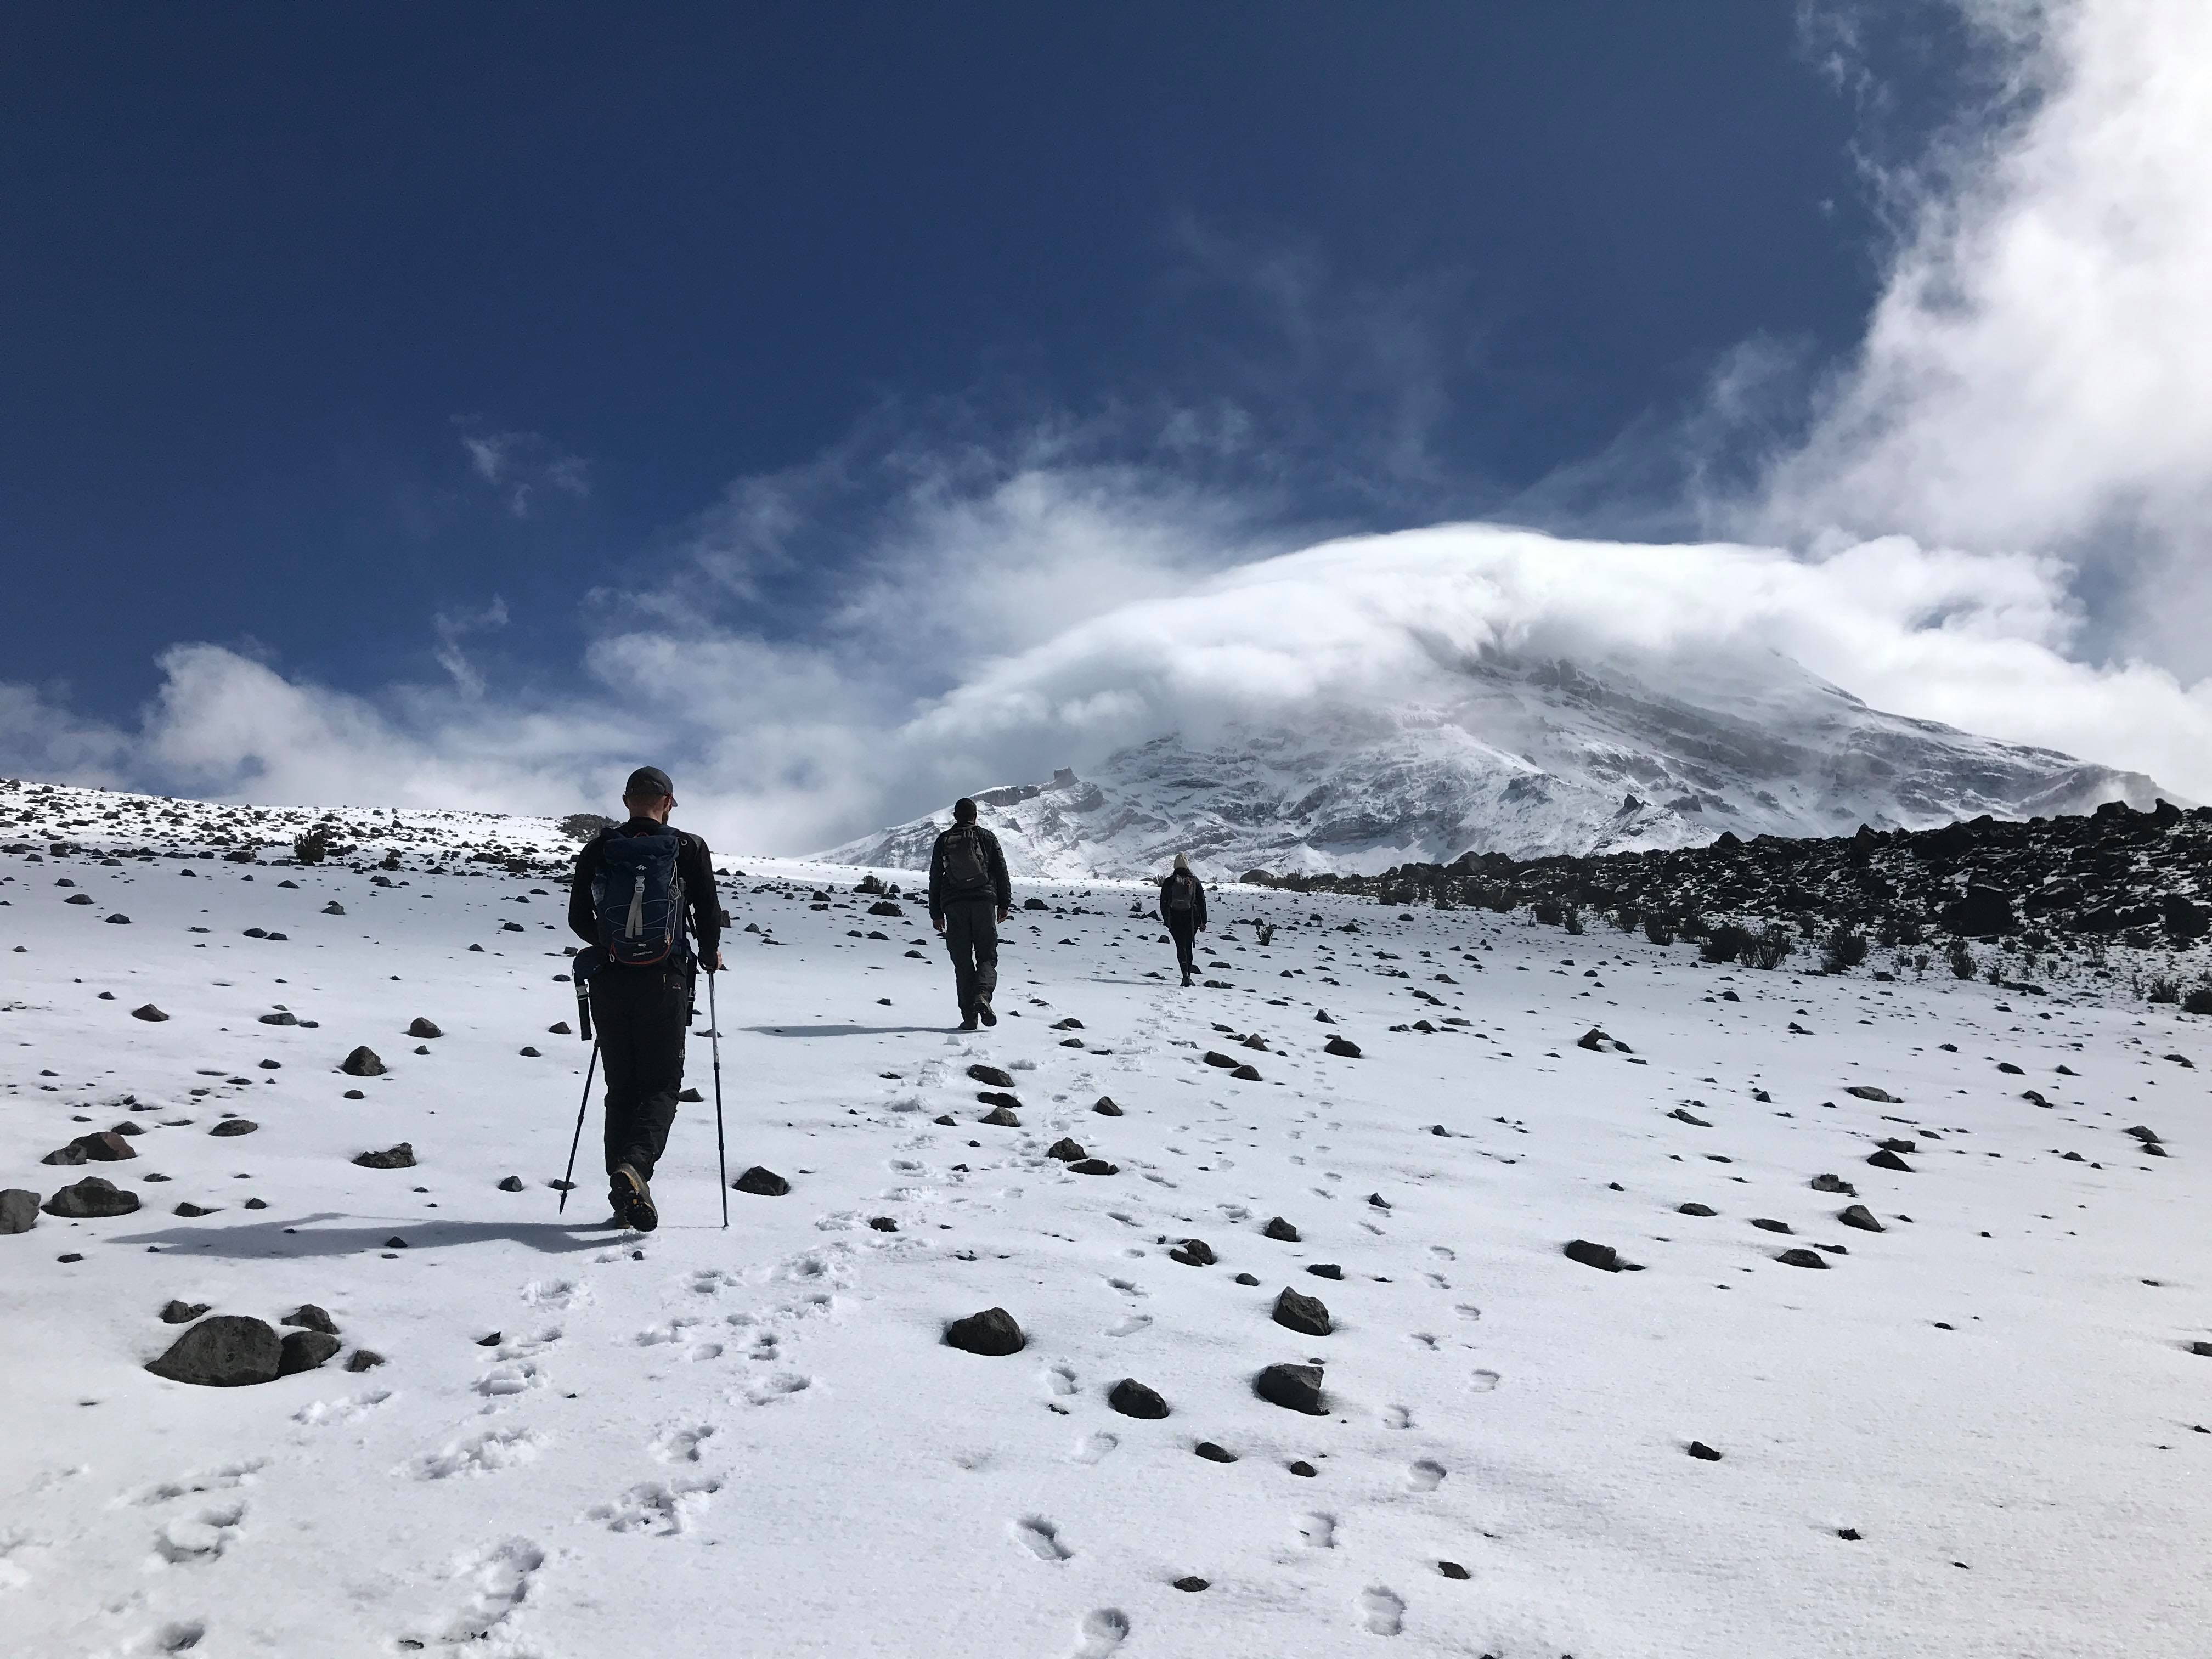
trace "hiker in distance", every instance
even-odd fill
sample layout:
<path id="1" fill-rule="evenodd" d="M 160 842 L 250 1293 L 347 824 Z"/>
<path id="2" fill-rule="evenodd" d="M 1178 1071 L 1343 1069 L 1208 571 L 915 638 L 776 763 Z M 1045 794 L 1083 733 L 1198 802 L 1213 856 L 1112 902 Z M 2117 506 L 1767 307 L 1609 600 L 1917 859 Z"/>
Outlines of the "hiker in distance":
<path id="1" fill-rule="evenodd" d="M 723 921 L 707 842 L 667 823 L 677 804 L 668 774 L 648 765 L 630 774 L 623 797 L 628 822 L 605 829 L 580 851 L 570 890 L 569 926 L 591 947 L 575 958 L 575 978 L 588 984 L 589 1006 L 605 1069 L 605 1156 L 615 1221 L 648 1232 L 659 1224 L 648 1183 L 669 1136 L 683 1080 L 694 975 L 702 966 L 711 975 L 722 967 L 719 940 Z"/>
<path id="2" fill-rule="evenodd" d="M 976 802 L 964 796 L 954 805 L 954 826 L 940 834 L 933 845 L 929 870 L 928 903 L 933 926 L 947 941 L 954 965 L 963 1031 L 998 1024 L 992 1003 L 997 981 L 998 924 L 1012 915 L 1012 884 L 996 836 L 976 823 Z"/>
<path id="3" fill-rule="evenodd" d="M 1170 873 L 1160 882 L 1159 914 L 1173 938 L 1183 987 L 1190 987 L 1194 976 L 1194 945 L 1195 933 L 1207 928 L 1206 893 L 1203 885 L 1190 870 L 1187 854 L 1176 854 Z"/>

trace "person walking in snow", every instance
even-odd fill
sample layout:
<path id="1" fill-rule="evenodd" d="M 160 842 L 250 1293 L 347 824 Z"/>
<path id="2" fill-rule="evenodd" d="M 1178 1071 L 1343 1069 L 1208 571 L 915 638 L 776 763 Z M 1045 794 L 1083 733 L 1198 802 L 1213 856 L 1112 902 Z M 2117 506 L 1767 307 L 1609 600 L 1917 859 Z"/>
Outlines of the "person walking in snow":
<path id="1" fill-rule="evenodd" d="M 723 965 L 718 943 L 723 921 L 708 844 L 698 836 L 672 829 L 667 822 L 677 804 L 667 773 L 649 765 L 630 774 L 623 796 L 628 822 L 605 829 L 579 853 L 570 891 L 569 927 L 592 947 L 577 956 L 574 975 L 586 983 L 605 1074 L 605 1153 L 614 1220 L 647 1232 L 658 1226 L 649 1183 L 671 1130 L 683 1079 L 694 975 L 698 967 L 714 974 Z"/>
<path id="2" fill-rule="evenodd" d="M 1159 914 L 1174 939 L 1183 988 L 1190 986 L 1194 976 L 1194 946 L 1195 933 L 1207 928 L 1205 887 L 1191 872 L 1187 854 L 1176 854 L 1170 873 L 1160 882 Z"/>
<path id="3" fill-rule="evenodd" d="M 998 1023 L 992 1004 L 997 977 L 998 924 L 1012 915 L 1012 884 L 996 836 L 978 824 L 976 802 L 964 796 L 954 805 L 954 825 L 939 836 L 933 848 L 929 869 L 928 902 L 933 926 L 946 940 L 953 960 L 963 1031 Z"/>

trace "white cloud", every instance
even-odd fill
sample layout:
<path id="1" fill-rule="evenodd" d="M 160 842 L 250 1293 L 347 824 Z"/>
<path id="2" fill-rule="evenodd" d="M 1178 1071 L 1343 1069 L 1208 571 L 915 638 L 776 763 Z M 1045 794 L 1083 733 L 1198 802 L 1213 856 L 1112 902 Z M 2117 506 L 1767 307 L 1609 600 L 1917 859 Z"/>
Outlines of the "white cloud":
<path id="1" fill-rule="evenodd" d="M 1993 71 L 1995 105 L 1960 123 L 1928 156 L 1886 180 L 1904 235 L 1856 356 L 1827 389 L 1808 440 L 1775 463 L 1745 527 L 1757 535 L 1820 546 L 1899 532 L 1933 545 L 2063 554 L 2081 567 L 2094 647 L 2142 650 L 2186 676 L 2212 672 L 2212 645 L 2200 623 L 2212 590 L 2203 566 L 2212 539 L 2212 8 L 2197 0 L 1957 0 Z"/>
<path id="2" fill-rule="evenodd" d="M 494 431 L 483 428 L 475 417 L 457 417 L 462 447 L 475 477 L 499 493 L 508 514 L 518 520 L 533 517 L 548 491 L 580 500 L 591 494 L 590 465 L 584 458 L 566 452 L 540 434 L 525 431 Z"/>

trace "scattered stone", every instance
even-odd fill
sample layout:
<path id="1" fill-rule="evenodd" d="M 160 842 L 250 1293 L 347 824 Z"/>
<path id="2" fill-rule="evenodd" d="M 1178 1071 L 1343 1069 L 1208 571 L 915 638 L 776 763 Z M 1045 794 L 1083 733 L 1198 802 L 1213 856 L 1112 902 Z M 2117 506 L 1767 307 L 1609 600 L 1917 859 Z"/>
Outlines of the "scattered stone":
<path id="1" fill-rule="evenodd" d="M 1216 1051 L 1207 1051 L 1203 1057 L 1203 1063 L 1219 1069 L 1235 1070 L 1240 1063 L 1231 1057 Z"/>
<path id="2" fill-rule="evenodd" d="M 1316 1263 L 1308 1265 L 1305 1270 L 1309 1274 L 1336 1281 L 1342 1281 L 1344 1275 L 1341 1265 L 1332 1263 Z"/>
<path id="3" fill-rule="evenodd" d="M 1689 1456 L 1702 1461 L 1722 1461 L 1723 1454 L 1702 1442 L 1692 1440 L 1686 1448 Z"/>
<path id="4" fill-rule="evenodd" d="M 688 1087 L 679 1092 L 678 1098 L 680 1103 L 704 1103 L 704 1095 L 696 1087 Z"/>
<path id="5" fill-rule="evenodd" d="M 221 1206 L 204 1206 L 185 1200 L 178 1203 L 172 1213 L 185 1218 L 198 1218 L 217 1212 Z"/>
<path id="6" fill-rule="evenodd" d="M 375 1052 L 363 1044 L 351 1051 L 341 1064 L 340 1070 L 347 1074 L 357 1077 L 372 1077 L 384 1074 L 386 1066 Z"/>
<path id="7" fill-rule="evenodd" d="M 242 1118 L 231 1118 L 222 1121 L 209 1132 L 212 1136 L 219 1138 L 235 1138 L 257 1132 L 259 1124 L 252 1121 Z"/>
<path id="8" fill-rule="evenodd" d="M 1200 1577 L 1193 1575 L 1180 1577 L 1173 1582 L 1173 1587 L 1179 1590 L 1192 1593 L 1203 1591 L 1210 1587 L 1210 1581 Z"/>
<path id="9" fill-rule="evenodd" d="M 1256 1287 L 1260 1282 L 1256 1277 L 1249 1273 L 1240 1273 L 1234 1276 L 1233 1282 L 1240 1285 L 1249 1287 Z"/>
<path id="10" fill-rule="evenodd" d="M 519 1176 L 510 1175 L 497 1183 L 498 1189 L 506 1192 L 520 1192 L 525 1189 L 525 1183 Z"/>
<path id="11" fill-rule="evenodd" d="M 1441 1575 L 1450 1579 L 1464 1581 L 1470 1577 L 1469 1571 L 1462 1564 L 1447 1559 L 1439 1559 L 1437 1564 L 1437 1569 Z"/>
<path id="12" fill-rule="evenodd" d="M 1171 1259 L 1184 1265 L 1198 1267 L 1215 1265 L 1217 1259 L 1215 1254 L 1204 1241 L 1195 1238 L 1187 1238 L 1168 1253 Z"/>
<path id="13" fill-rule="evenodd" d="M 994 1307 L 951 1322 L 945 1328 L 943 1338 L 945 1344 L 970 1353 L 989 1357 L 1002 1357 L 1018 1352 L 1026 1346 L 1026 1337 L 1012 1316 L 1002 1308 Z"/>
<path id="14" fill-rule="evenodd" d="M 190 1304 L 177 1299 L 172 1299 L 161 1310 L 158 1316 L 165 1323 L 173 1325 L 190 1323 L 209 1312 L 210 1304 Z"/>
<path id="15" fill-rule="evenodd" d="M 1193 1448 L 1197 1455 L 1210 1462 L 1224 1464 L 1234 1463 L 1238 1461 L 1238 1455 L 1210 1441 L 1200 1441 Z"/>
<path id="16" fill-rule="evenodd" d="M 1824 1173 L 1813 1177 L 1809 1184 L 1812 1190 L 1825 1193 L 1856 1196 L 1856 1188 L 1832 1174 Z"/>
<path id="17" fill-rule="evenodd" d="M 1145 1419 L 1164 1419 L 1170 1415 L 1169 1406 L 1156 1391 L 1132 1378 L 1125 1377 L 1115 1383 L 1109 1392 L 1107 1402 L 1111 1409 L 1123 1415 Z"/>
<path id="18" fill-rule="evenodd" d="M 1272 1240 L 1296 1243 L 1301 1242 L 1301 1234 L 1297 1227 L 1281 1217 L 1277 1216 L 1271 1218 L 1263 1228 L 1263 1236 Z"/>
<path id="19" fill-rule="evenodd" d="M 1713 1218 L 1718 1212 L 1710 1206 L 1696 1202 L 1686 1202 L 1678 1206 L 1677 1213 L 1702 1218 Z"/>
<path id="20" fill-rule="evenodd" d="M 1363 1052 L 1359 1045 L 1340 1036 L 1332 1036 L 1324 1046 L 1324 1052 L 1329 1054 L 1346 1058 L 1358 1059 L 1363 1057 Z"/>
<path id="21" fill-rule="evenodd" d="M 356 1350 L 349 1358 L 344 1368 L 349 1373 L 362 1373 L 387 1363 L 384 1356 L 372 1350 L 363 1348 Z"/>
<path id="22" fill-rule="evenodd" d="M 1286 1466 L 1288 1472 L 1299 1478 L 1316 1478 L 1318 1472 L 1313 1465 L 1303 1460 L 1297 1460 L 1291 1462 Z"/>
<path id="23" fill-rule="evenodd" d="M 555 1023 L 547 1028 L 549 1034 L 565 1036 L 573 1034 L 572 1027 L 564 1019 Z"/>
<path id="24" fill-rule="evenodd" d="M 1857 1230 L 1875 1232 L 1886 1231 L 1886 1228 L 1863 1205 L 1852 1204 L 1838 1213 L 1838 1219 L 1843 1224 Z"/>
<path id="25" fill-rule="evenodd" d="M 288 1376 L 319 1368 L 338 1352 L 342 1344 L 336 1336 L 317 1330 L 295 1330 L 282 1337 L 278 1376 Z"/>
<path id="26" fill-rule="evenodd" d="M 2023 1068 L 2013 1062 L 1998 1062 L 1996 1068 L 2001 1073 L 2011 1075 L 2024 1075 Z"/>
<path id="27" fill-rule="evenodd" d="M 410 1143 L 402 1142 L 386 1150 L 366 1152 L 356 1156 L 352 1161 L 357 1166 L 372 1169 L 398 1169 L 416 1167 L 416 1158 Z"/>
<path id="28" fill-rule="evenodd" d="M 31 1189 L 7 1188 L 0 1190 L 0 1235 L 10 1235 L 27 1231 L 36 1225 L 41 1194 Z"/>
<path id="29" fill-rule="evenodd" d="M 1272 1319 L 1278 1324 L 1301 1334 L 1319 1337 L 1333 1334 L 1334 1327 L 1327 1308 L 1319 1299 L 1304 1295 L 1286 1287 L 1280 1293 L 1272 1312 Z"/>
<path id="30" fill-rule="evenodd" d="M 757 1195 L 771 1196 L 787 1195 L 791 1190 L 788 1180 L 761 1166 L 756 1165 L 747 1169 L 732 1184 L 733 1189 Z"/>
<path id="31" fill-rule="evenodd" d="M 404 1237 L 395 1235 L 385 1240 L 383 1249 L 389 1250 L 398 1250 L 410 1248 Z"/>
<path id="32" fill-rule="evenodd" d="M 170 1017 L 155 1005 L 149 1002 L 131 1011 L 132 1018 L 150 1023 L 166 1022 Z"/>
<path id="33" fill-rule="evenodd" d="M 426 1018 L 417 1017 L 411 1021 L 405 1033 L 409 1036 L 418 1039 L 435 1039 L 443 1036 L 442 1030 L 434 1022 Z"/>
<path id="34" fill-rule="evenodd" d="M 1046 1155 L 1049 1158 L 1066 1163 L 1084 1161 L 1088 1156 L 1085 1149 L 1071 1138 L 1062 1138 L 1048 1148 Z"/>
<path id="35" fill-rule="evenodd" d="M 106 1218 L 134 1212 L 141 1203 L 136 1193 L 118 1188 L 103 1177 L 88 1176 L 56 1192 L 42 1206 L 45 1213 L 62 1218 L 76 1219 Z"/>
<path id="36" fill-rule="evenodd" d="M 1011 1090 L 1014 1085 L 1014 1080 L 1011 1073 L 1000 1068 L 985 1064 L 978 1063 L 969 1066 L 967 1075 L 973 1080 L 995 1089 Z"/>
<path id="37" fill-rule="evenodd" d="M 256 1196 L 245 1200 L 242 1206 L 245 1210 L 254 1211 L 263 1210 L 268 1207 L 266 1201 Z"/>
<path id="38" fill-rule="evenodd" d="M 1711 1123 L 1692 1114 L 1684 1109 L 1677 1108 L 1666 1115 L 1670 1118 L 1694 1127 L 1712 1127 Z"/>
<path id="39" fill-rule="evenodd" d="M 324 907 L 321 913 L 326 915 L 343 916 L 347 914 L 343 907 L 338 901 L 332 900 Z"/>
<path id="40" fill-rule="evenodd" d="M 2192 1354 L 2201 1357 L 2212 1357 L 2212 1341 L 2195 1340 L 2191 1343 L 2190 1350 Z"/>
<path id="41" fill-rule="evenodd" d="M 297 1026 L 300 1023 L 295 1016 L 288 1011 L 280 1010 L 274 1012 L 264 1014 L 258 1018 L 258 1022 L 265 1025 L 285 1027 Z"/>
<path id="42" fill-rule="evenodd" d="M 2160 1144 L 2162 1138 L 2156 1133 L 2146 1126 L 2137 1125 L 2127 1128 L 2124 1133 L 2148 1146 Z"/>
<path id="43" fill-rule="evenodd" d="M 497 1347 L 504 1340 L 503 1331 L 495 1331 L 483 1337 L 476 1340 L 475 1345 L 483 1348 Z"/>
<path id="44" fill-rule="evenodd" d="M 1261 1074 L 1254 1066 L 1246 1064 L 1237 1066 L 1229 1073 L 1233 1080 L 1250 1081 L 1263 1081 Z"/>
<path id="45" fill-rule="evenodd" d="M 1749 1224 L 1760 1230 L 1786 1234 L 1793 1232 L 1794 1229 L 1787 1223 L 1778 1219 L 1765 1218 L 1753 1218 Z"/>
<path id="46" fill-rule="evenodd" d="M 1778 1262 L 1799 1267 L 1825 1269 L 1829 1266 L 1824 1256 L 1817 1251 L 1798 1248 L 1780 1252 L 1775 1258 Z"/>
<path id="47" fill-rule="evenodd" d="M 1086 1158 L 1068 1166 L 1073 1172 L 1091 1176 L 1112 1176 L 1119 1173 L 1119 1166 L 1109 1161 L 1096 1158 Z"/>
<path id="48" fill-rule="evenodd" d="M 518 1050 L 519 1057 L 541 1057 L 540 1051 L 532 1046 L 526 1045 Z"/>
<path id="49" fill-rule="evenodd" d="M 1913 1173 L 1911 1169 L 1903 1159 L 1887 1149 L 1878 1150 L 1868 1158 L 1866 1161 L 1869 1166 L 1900 1173 Z"/>
<path id="50" fill-rule="evenodd" d="M 1001 1103 L 977 1121 L 981 1123 L 995 1127 L 1020 1127 L 1020 1119 L 1014 1111 Z"/>
<path id="51" fill-rule="evenodd" d="M 1323 1368 L 1316 1364 L 1275 1364 L 1264 1368 L 1255 1378 L 1255 1391 L 1259 1397 L 1283 1408 L 1311 1415 L 1325 1414 L 1322 1399 Z"/>
<path id="52" fill-rule="evenodd" d="M 365 1092 L 358 1090 L 347 1090 L 341 1097 L 351 1101 L 359 1101 L 366 1098 Z"/>
<path id="53" fill-rule="evenodd" d="M 1123 1109 L 1109 1097 L 1102 1096 L 1091 1109 L 1097 1115 L 1110 1116 L 1120 1116 L 1124 1115 Z"/>
<path id="54" fill-rule="evenodd" d="M 1622 1264 L 1614 1248 L 1577 1238 L 1565 1246 L 1564 1252 L 1571 1261 L 1610 1273 L 1620 1271 Z"/>
<path id="55" fill-rule="evenodd" d="M 1863 1085 L 1848 1086 L 1844 1092 L 1863 1100 L 1881 1103 L 1899 1103 L 1898 1098 L 1880 1087 Z"/>
<path id="56" fill-rule="evenodd" d="M 276 1331 L 264 1321 L 243 1316 L 217 1316 L 191 1326 L 159 1358 L 147 1364 L 145 1370 L 165 1379 L 196 1386 L 219 1387 L 250 1386 L 273 1381 L 279 1374 L 284 1351 Z"/>
<path id="57" fill-rule="evenodd" d="M 1611 1036 L 1600 1028 L 1592 1027 L 1577 1040 L 1577 1047 L 1594 1052 L 1630 1054 L 1635 1052 L 1629 1046 Z"/>
<path id="58" fill-rule="evenodd" d="M 872 1230 L 885 1232 L 896 1232 L 899 1231 L 896 1221 L 892 1218 L 886 1216 L 870 1217 L 867 1224 Z"/>
<path id="59" fill-rule="evenodd" d="M 337 1334 L 338 1328 L 326 1310 L 316 1304 L 303 1304 L 290 1315 L 284 1317 L 280 1322 L 283 1325 L 332 1335 Z"/>

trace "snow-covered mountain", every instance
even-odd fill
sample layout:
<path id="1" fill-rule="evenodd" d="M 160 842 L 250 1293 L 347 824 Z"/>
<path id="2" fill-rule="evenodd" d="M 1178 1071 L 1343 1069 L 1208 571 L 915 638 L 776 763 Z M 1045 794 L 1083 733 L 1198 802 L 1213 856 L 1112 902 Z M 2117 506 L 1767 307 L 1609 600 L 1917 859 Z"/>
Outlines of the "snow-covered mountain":
<path id="1" fill-rule="evenodd" d="M 1777 654 L 1747 661 L 1667 665 L 1663 690 L 1655 672 L 1492 658 L 1455 665 L 1449 699 L 1388 708 L 1339 706 L 1298 722 L 1233 725 L 1206 738 L 1172 733 L 1114 752 L 1091 777 L 1063 769 L 1048 783 L 983 789 L 975 794 L 1017 872 L 1062 878 L 1143 875 L 1183 850 L 1208 872 L 1376 872 L 1409 860 L 1447 861 L 1470 849 L 1529 856 L 1701 845 L 1722 833 L 1822 836 L 1873 827 L 1919 829 L 1986 813 L 2006 818 L 2084 812 L 2111 799 L 2148 808 L 2163 791 L 2148 777 L 1877 710 Z M 822 856 L 833 861 L 889 868 L 921 868 L 948 811 L 853 841 Z"/>

